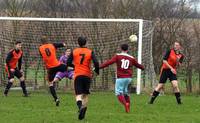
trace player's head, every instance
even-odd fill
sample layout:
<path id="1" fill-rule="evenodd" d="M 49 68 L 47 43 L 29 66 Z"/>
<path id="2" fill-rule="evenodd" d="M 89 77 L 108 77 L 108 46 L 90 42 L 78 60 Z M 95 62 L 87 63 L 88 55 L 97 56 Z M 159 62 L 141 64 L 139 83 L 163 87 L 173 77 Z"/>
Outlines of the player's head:
<path id="1" fill-rule="evenodd" d="M 128 48 L 129 48 L 128 44 L 122 44 L 121 46 L 121 50 L 125 52 L 128 52 Z"/>
<path id="2" fill-rule="evenodd" d="M 84 47 L 85 46 L 87 42 L 86 37 L 78 37 L 78 43 L 80 47 Z"/>
<path id="3" fill-rule="evenodd" d="M 175 41 L 174 44 L 174 50 L 178 50 L 177 51 L 181 49 L 181 43 L 179 41 Z"/>
<path id="4" fill-rule="evenodd" d="M 65 55 L 68 56 L 71 54 L 71 48 L 67 48 L 65 52 Z"/>
<path id="5" fill-rule="evenodd" d="M 41 43 L 44 44 L 48 43 L 48 39 L 47 36 L 43 35 L 41 38 Z"/>
<path id="6" fill-rule="evenodd" d="M 20 41 L 16 41 L 15 44 L 15 49 L 17 50 L 21 50 L 22 46 L 22 42 Z"/>

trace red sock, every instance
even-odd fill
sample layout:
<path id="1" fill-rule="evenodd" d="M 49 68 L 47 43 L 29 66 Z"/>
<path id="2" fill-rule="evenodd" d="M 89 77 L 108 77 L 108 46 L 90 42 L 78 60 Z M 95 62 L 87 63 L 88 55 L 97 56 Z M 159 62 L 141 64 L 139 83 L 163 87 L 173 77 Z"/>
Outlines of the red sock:
<path id="1" fill-rule="evenodd" d="M 123 96 L 125 97 L 126 102 L 130 104 L 130 96 L 127 95 Z"/>
<path id="2" fill-rule="evenodd" d="M 126 103 L 126 101 L 123 95 L 119 95 L 117 96 L 120 103 L 121 102 L 124 106 Z"/>

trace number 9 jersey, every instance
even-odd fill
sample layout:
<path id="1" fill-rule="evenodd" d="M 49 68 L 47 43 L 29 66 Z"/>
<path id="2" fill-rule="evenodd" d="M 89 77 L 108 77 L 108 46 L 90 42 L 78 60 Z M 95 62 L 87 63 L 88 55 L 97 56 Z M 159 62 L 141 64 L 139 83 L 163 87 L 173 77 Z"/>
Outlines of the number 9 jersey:
<path id="1" fill-rule="evenodd" d="M 47 69 L 52 68 L 58 66 L 61 64 L 58 60 L 56 56 L 56 48 L 54 44 L 44 44 L 39 47 L 39 51 L 42 57 L 45 64 L 46 68 L 49 68 Z"/>

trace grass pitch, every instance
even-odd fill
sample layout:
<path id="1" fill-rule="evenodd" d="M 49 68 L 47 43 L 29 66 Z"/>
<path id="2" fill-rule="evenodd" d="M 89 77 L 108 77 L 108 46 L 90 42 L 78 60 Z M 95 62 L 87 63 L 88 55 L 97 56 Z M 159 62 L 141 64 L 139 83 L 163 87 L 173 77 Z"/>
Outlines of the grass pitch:
<path id="1" fill-rule="evenodd" d="M 175 97 L 172 95 L 159 96 L 156 101 L 155 104 L 151 105 L 147 104 L 149 97 L 148 95 L 131 95 L 131 111 L 129 114 L 125 113 L 123 106 L 119 104 L 113 92 L 93 92 L 90 96 L 88 109 L 85 120 L 79 121 L 77 118 L 77 109 L 73 93 L 58 93 L 61 103 L 59 107 L 56 107 L 50 95 L 46 91 L 42 92 L 32 92 L 31 96 L 27 98 L 21 96 L 23 92 L 19 91 L 15 91 L 11 90 L 8 97 L 0 96 L 0 123 L 200 123 L 200 97 L 197 96 L 185 95 L 182 96 L 183 101 L 183 105 L 177 105 L 176 102 Z"/>

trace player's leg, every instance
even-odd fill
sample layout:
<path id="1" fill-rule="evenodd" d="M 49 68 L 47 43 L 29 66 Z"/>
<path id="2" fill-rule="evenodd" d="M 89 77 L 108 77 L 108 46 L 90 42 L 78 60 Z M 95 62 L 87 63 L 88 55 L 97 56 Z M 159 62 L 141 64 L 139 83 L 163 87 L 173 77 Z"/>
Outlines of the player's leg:
<path id="1" fill-rule="evenodd" d="M 17 69 L 16 68 L 15 75 L 20 81 L 20 85 L 22 89 L 24 96 L 24 97 L 28 97 L 28 94 L 26 88 L 25 80 L 21 72 Z"/>
<path id="2" fill-rule="evenodd" d="M 14 72 L 16 71 L 8 72 L 7 70 L 8 74 L 8 82 L 6 86 L 4 91 L 4 95 L 7 96 L 9 91 L 9 90 L 13 84 L 14 80 Z"/>
<path id="3" fill-rule="evenodd" d="M 118 78 L 117 80 L 116 78 L 115 89 L 115 95 L 117 96 L 118 100 L 121 104 L 125 106 L 126 105 L 126 101 L 123 93 L 124 91 L 124 86 L 123 79 Z"/>
<path id="4" fill-rule="evenodd" d="M 56 68 L 52 68 L 48 70 L 48 76 L 49 86 L 50 92 L 52 96 L 53 97 L 55 102 L 56 102 L 56 106 L 59 106 L 60 101 L 59 100 L 57 96 L 54 84 L 54 81 L 53 81 L 57 71 L 56 72 Z"/>
<path id="5" fill-rule="evenodd" d="M 124 95 L 126 102 L 126 111 L 127 113 L 130 112 L 130 98 L 128 90 L 128 87 L 132 80 L 131 78 L 126 78 L 125 85 L 125 89 L 124 87 L 125 91 L 124 89 Z"/>
<path id="6" fill-rule="evenodd" d="M 90 93 L 90 87 L 91 79 L 90 78 L 86 76 L 82 76 L 82 88 L 83 86 L 82 91 L 83 91 L 82 94 L 83 92 L 82 99 L 82 106 L 80 110 L 78 118 L 81 120 L 84 119 L 87 109 L 88 100 L 88 96 Z"/>
<path id="7" fill-rule="evenodd" d="M 53 81 L 54 83 L 54 87 L 57 88 L 58 86 L 58 82 L 60 81 L 65 77 L 66 77 L 67 72 L 57 72 L 55 76 Z"/>
<path id="8" fill-rule="evenodd" d="M 160 80 L 158 84 L 154 90 L 151 96 L 151 98 L 149 102 L 149 104 L 153 104 L 158 95 L 159 95 L 160 91 L 164 86 L 164 84 L 167 80 L 169 75 L 168 76 L 169 72 L 168 70 L 162 70 L 160 77 Z"/>
<path id="9" fill-rule="evenodd" d="M 173 89 L 176 99 L 178 104 L 182 104 L 181 99 L 180 88 L 179 90 L 177 78 L 175 74 L 171 73 L 170 79 Z"/>
<path id="10" fill-rule="evenodd" d="M 82 87 L 83 89 L 83 85 L 82 81 L 83 81 L 81 77 L 79 76 L 75 78 L 74 83 L 74 87 L 76 96 L 75 99 L 76 97 L 76 102 L 78 109 L 79 110 L 80 110 L 82 106 L 82 101 L 83 91 Z"/>

